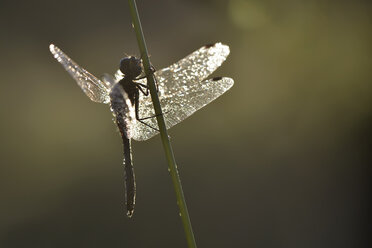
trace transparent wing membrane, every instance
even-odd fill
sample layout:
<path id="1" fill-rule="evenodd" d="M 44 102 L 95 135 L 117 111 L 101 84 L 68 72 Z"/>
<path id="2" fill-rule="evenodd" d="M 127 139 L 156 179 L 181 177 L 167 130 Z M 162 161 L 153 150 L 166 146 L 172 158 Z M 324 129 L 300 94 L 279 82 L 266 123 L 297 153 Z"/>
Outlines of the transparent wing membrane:
<path id="1" fill-rule="evenodd" d="M 224 77 L 225 78 L 216 78 L 195 83 L 186 87 L 176 88 L 168 91 L 168 94 L 160 94 L 159 97 L 167 128 L 168 129 L 182 121 L 198 110 L 217 98 L 233 86 L 233 79 Z M 138 122 L 134 122 L 134 127 L 132 131 L 132 138 L 139 141 L 147 140 L 159 133 L 155 130 L 150 128 Z M 139 107 L 139 115 L 141 118 L 153 116 L 155 115 L 152 105 L 151 96 L 143 96 L 141 93 Z M 144 121 L 151 126 L 157 128 L 156 118 L 151 118 Z"/>
<path id="2" fill-rule="evenodd" d="M 168 67 L 154 73 L 159 83 L 159 88 L 162 88 L 160 93 L 168 94 L 173 93 L 182 88 L 188 87 L 199 83 L 205 79 L 219 67 L 226 59 L 230 52 L 229 47 L 220 43 L 215 43 L 217 44 L 203 46 L 203 47 Z"/>
<path id="3" fill-rule="evenodd" d="M 69 57 L 57 47 L 55 45 L 51 44 L 49 48 L 54 57 L 57 61 L 61 63 L 68 73 L 72 76 L 83 91 L 91 100 L 96 102 L 108 104 L 110 100 L 109 93 L 111 86 L 104 82 L 103 82 L 77 64 Z"/>

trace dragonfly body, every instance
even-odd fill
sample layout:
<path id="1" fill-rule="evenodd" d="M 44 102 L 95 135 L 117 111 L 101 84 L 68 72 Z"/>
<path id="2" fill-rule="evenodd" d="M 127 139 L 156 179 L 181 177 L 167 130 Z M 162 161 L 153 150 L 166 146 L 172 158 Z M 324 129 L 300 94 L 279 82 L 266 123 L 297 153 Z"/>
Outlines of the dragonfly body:
<path id="1" fill-rule="evenodd" d="M 139 78 L 143 70 L 140 59 L 133 57 L 126 57 L 121 60 L 119 70 L 115 73 L 115 80 L 107 74 L 100 80 L 77 64 L 57 47 L 51 44 L 50 50 L 54 57 L 58 60 L 91 100 L 100 103 L 109 104 L 123 141 L 127 215 L 131 217 L 134 210 L 136 191 L 136 187 L 132 159 L 131 139 L 141 141 L 149 139 L 158 133 L 156 119 L 151 117 L 155 116 L 145 79 Z M 215 99 L 231 88 L 234 82 L 231 78 L 223 77 L 216 77 L 208 80 L 206 78 L 222 64 L 230 52 L 229 47 L 220 43 L 215 43 L 204 46 L 172 65 L 159 71 L 153 72 L 157 82 L 158 94 L 167 128 L 170 128 L 190 116 L 196 111 Z"/>
<path id="2" fill-rule="evenodd" d="M 127 210 L 127 215 L 130 216 L 133 214 L 135 202 L 135 194 L 136 190 L 134 170 L 133 165 L 132 158 L 130 132 L 131 128 L 131 124 L 133 120 L 134 116 L 129 113 L 133 113 L 131 109 L 133 105 L 131 100 L 129 96 L 123 88 L 122 84 L 118 83 L 113 86 L 113 87 L 110 93 L 110 100 L 111 110 L 114 116 L 114 120 L 118 128 L 122 138 L 123 146 L 124 161 L 125 179 L 125 195 Z M 133 100 L 133 93 L 132 95 L 131 95 Z"/>
<path id="3" fill-rule="evenodd" d="M 131 128 L 132 124 L 135 120 L 133 114 L 134 112 L 136 119 L 140 120 L 138 116 L 139 96 L 139 92 L 142 86 L 134 81 L 142 72 L 141 61 L 133 56 L 124 58 L 120 62 L 120 70 L 125 76 L 118 82 L 112 82 L 113 86 L 110 92 L 110 100 L 111 110 L 115 118 L 115 122 L 117 125 L 123 141 L 125 176 L 127 216 L 132 216 L 134 210 L 136 190 L 134 169 L 133 167 L 131 147 Z M 106 75 L 105 77 L 107 81 L 111 79 Z M 148 91 L 143 93 L 148 95 Z"/>

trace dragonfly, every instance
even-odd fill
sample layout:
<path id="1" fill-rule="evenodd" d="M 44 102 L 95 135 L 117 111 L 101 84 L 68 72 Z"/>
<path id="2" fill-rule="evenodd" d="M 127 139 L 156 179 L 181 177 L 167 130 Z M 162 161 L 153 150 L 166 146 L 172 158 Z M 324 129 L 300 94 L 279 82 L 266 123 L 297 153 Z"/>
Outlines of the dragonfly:
<path id="1" fill-rule="evenodd" d="M 159 133 L 155 114 L 146 79 L 143 75 L 143 70 L 142 60 L 133 56 L 128 56 L 121 59 L 119 68 L 113 77 L 108 74 L 99 79 L 80 66 L 54 44 L 50 44 L 49 49 L 53 56 L 73 78 L 84 92 L 92 101 L 105 104 L 109 104 L 116 124 L 120 132 L 123 144 L 125 184 L 125 201 L 128 218 L 133 215 L 136 195 L 136 185 L 132 157 L 131 140 L 142 141 L 149 139 Z M 234 83 L 233 79 L 226 77 L 215 77 L 207 79 L 226 59 L 230 52 L 229 46 L 219 43 L 206 45 L 166 68 L 159 70 L 151 69 L 157 83 L 157 92 L 160 102 L 167 129 L 179 123 L 230 89 Z"/>

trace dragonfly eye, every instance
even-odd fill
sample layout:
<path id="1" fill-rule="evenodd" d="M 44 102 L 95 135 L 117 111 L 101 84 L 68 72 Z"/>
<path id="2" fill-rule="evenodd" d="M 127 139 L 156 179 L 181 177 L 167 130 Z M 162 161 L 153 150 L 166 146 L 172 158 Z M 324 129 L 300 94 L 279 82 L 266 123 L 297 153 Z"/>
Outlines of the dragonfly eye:
<path id="1" fill-rule="evenodd" d="M 120 71 L 124 74 L 126 75 L 129 69 L 131 61 L 131 58 L 126 57 L 126 58 L 121 59 L 120 64 Z"/>
<path id="2" fill-rule="evenodd" d="M 136 58 L 133 56 L 129 57 L 126 57 L 120 60 L 120 70 L 123 74 L 132 78 L 134 78 L 141 74 L 142 71 L 141 60 Z"/>

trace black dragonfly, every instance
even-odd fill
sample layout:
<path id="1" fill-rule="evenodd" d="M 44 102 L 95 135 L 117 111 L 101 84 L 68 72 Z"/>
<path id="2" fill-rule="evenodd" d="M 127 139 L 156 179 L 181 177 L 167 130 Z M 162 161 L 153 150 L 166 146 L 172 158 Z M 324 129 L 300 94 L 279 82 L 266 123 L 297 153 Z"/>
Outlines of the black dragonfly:
<path id="1" fill-rule="evenodd" d="M 125 194 L 127 214 L 130 218 L 134 211 L 136 189 L 131 150 L 131 139 L 142 141 L 149 139 L 159 132 L 151 99 L 145 79 L 143 75 L 143 68 L 141 60 L 132 56 L 123 58 L 120 62 L 120 67 L 113 78 L 106 73 L 101 80 L 82 68 L 56 46 L 51 44 L 49 48 L 54 57 L 58 60 L 74 79 L 88 97 L 93 101 L 106 104 L 110 104 L 113 115 L 123 140 L 124 152 L 125 182 L 126 190 Z M 177 62 L 166 68 L 153 72 L 157 82 L 158 94 L 167 128 L 170 128 L 188 117 L 218 97 L 231 88 L 234 82 L 232 78 L 222 77 L 206 78 L 222 64 L 230 53 L 229 47 L 221 43 L 216 43 L 204 46 Z"/>

